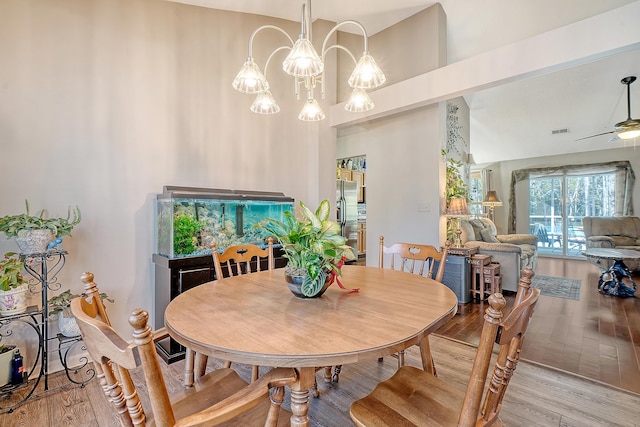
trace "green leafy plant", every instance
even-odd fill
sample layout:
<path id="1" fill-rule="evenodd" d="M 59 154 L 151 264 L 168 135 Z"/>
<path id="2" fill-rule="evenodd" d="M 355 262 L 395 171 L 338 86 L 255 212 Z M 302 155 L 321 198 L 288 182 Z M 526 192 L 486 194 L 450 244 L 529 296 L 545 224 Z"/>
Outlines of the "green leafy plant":
<path id="1" fill-rule="evenodd" d="M 24 279 L 21 273 L 23 264 L 16 252 L 6 252 L 2 260 L 0 260 L 0 290 L 7 291 L 14 289 L 27 282 Z"/>
<path id="2" fill-rule="evenodd" d="M 69 310 L 70 304 L 73 299 L 81 296 L 84 297 L 88 296 L 84 293 L 80 294 L 73 294 L 69 289 L 61 293 L 48 299 L 48 311 L 50 316 L 55 315 L 62 311 Z M 112 303 L 115 301 L 105 293 L 100 293 L 100 296 L 103 301 L 107 301 Z"/>
<path id="3" fill-rule="evenodd" d="M 291 211 L 284 211 L 284 222 L 269 217 L 261 221 L 257 226 L 277 238 L 282 245 L 288 262 L 286 269 L 286 274 L 303 276 L 308 275 L 313 281 L 321 274 L 332 271 L 341 275 L 340 266 L 344 258 L 352 260 L 355 256 L 350 246 L 346 245 L 346 239 L 340 235 L 340 226 L 337 222 L 329 220 L 330 207 L 329 202 L 325 198 L 314 213 L 304 203 L 300 202 L 303 218 L 297 219 Z"/>
<path id="4" fill-rule="evenodd" d="M 197 235 L 200 230 L 202 230 L 203 226 L 200 221 L 191 215 L 177 215 L 174 221 L 174 253 L 184 255 L 190 254 L 196 250 L 197 242 Z"/>
<path id="5" fill-rule="evenodd" d="M 78 207 L 73 208 L 69 207 L 67 217 L 65 218 L 46 218 L 46 210 L 42 210 L 39 215 L 34 216 L 30 214 L 29 203 L 25 199 L 26 212 L 22 214 L 5 216 L 0 219 L 0 232 L 3 232 L 8 238 L 13 237 L 23 237 L 28 231 L 33 230 L 47 229 L 51 230 L 55 237 L 60 237 L 70 235 L 73 227 L 81 222 L 81 214 Z"/>
<path id="6" fill-rule="evenodd" d="M 447 156 L 448 152 L 447 150 L 442 150 L 441 154 L 445 158 L 446 166 L 445 198 L 448 206 L 449 200 L 453 198 L 468 198 L 469 192 L 468 185 L 464 180 L 460 172 L 460 168 L 463 166 L 461 162 Z"/>

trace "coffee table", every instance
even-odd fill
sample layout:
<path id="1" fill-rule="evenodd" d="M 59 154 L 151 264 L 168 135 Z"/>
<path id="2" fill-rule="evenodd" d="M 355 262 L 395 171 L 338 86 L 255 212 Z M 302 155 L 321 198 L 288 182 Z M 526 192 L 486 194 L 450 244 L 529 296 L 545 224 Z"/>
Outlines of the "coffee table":
<path id="1" fill-rule="evenodd" d="M 626 249 L 606 248 L 590 248 L 582 252 L 589 262 L 605 270 L 611 267 L 616 260 L 620 260 L 624 263 L 625 260 L 630 261 L 636 261 L 640 260 L 640 251 Z"/>

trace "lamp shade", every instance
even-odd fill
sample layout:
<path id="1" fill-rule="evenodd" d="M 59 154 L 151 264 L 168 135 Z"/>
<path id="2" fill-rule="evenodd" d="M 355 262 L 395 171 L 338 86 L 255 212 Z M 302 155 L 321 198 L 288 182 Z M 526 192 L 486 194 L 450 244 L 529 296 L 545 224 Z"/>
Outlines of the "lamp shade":
<path id="1" fill-rule="evenodd" d="M 489 191 L 488 191 L 483 202 L 482 201 L 483 206 L 502 206 L 503 204 L 502 202 L 498 197 L 495 190 L 491 190 Z"/>
<path id="2" fill-rule="evenodd" d="M 471 214 L 468 207 L 467 202 L 465 198 L 451 198 L 449 202 L 449 206 L 446 211 L 446 216 L 455 217 L 461 217 L 470 216 Z"/>

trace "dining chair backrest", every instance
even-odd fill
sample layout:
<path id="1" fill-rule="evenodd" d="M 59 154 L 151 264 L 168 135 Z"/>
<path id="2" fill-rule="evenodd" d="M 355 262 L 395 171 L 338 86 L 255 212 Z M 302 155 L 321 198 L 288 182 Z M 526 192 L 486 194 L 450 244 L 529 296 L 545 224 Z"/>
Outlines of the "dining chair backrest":
<path id="1" fill-rule="evenodd" d="M 215 270 L 217 279 L 260 271 L 264 269 L 266 259 L 266 268 L 271 271 L 274 267 L 273 246 L 273 238 L 269 236 L 267 247 L 263 248 L 253 244 L 237 245 L 227 247 L 223 253 L 219 254 L 215 243 L 212 246 L 212 252 Z M 227 274 L 223 273 L 222 265 L 226 266 Z"/>
<path id="2" fill-rule="evenodd" d="M 277 424 L 285 386 L 293 384 L 297 375 L 293 369 L 285 368 L 274 369 L 261 378 L 259 382 L 248 384 L 232 369 L 220 369 L 210 372 L 199 382 L 197 387 L 173 400 L 169 396 L 155 347 L 154 341 L 161 337 L 158 331 L 154 334 L 148 324 L 149 316 L 147 311 L 139 308 L 134 310 L 128 320 L 133 329 L 133 342 L 126 341 L 112 328 L 105 316 L 104 310 L 99 308 L 102 303 L 91 273 L 85 273 L 82 278 L 83 282 L 96 290 L 86 298 L 82 297 L 72 299 L 71 310 L 80 328 L 84 344 L 94 362 L 97 374 L 107 399 L 114 406 L 122 426 L 144 426 L 148 423 L 159 426 L 175 426 L 177 421 L 183 425 L 216 425 L 230 419 L 241 419 L 238 425 L 253 425 L 257 422 L 271 427 Z M 146 386 L 142 391 L 148 394 L 152 413 L 145 413 L 138 392 L 128 371 L 142 365 Z M 269 389 L 273 389 L 272 399 L 269 403 Z"/>
<path id="3" fill-rule="evenodd" d="M 464 396 L 457 385 L 412 366 L 403 366 L 390 378 L 382 382 L 367 396 L 353 403 L 350 410 L 351 418 L 357 426 L 384 425 L 455 425 L 463 427 L 502 426 L 499 414 L 506 391 L 518 363 L 523 342 L 529 323 L 540 295 L 540 289 L 531 288 L 532 269 L 523 269 L 513 307 L 507 316 L 503 317 L 506 301 L 502 294 L 496 293 L 489 297 L 479 344 L 475 356 Z M 488 376 L 493 354 L 494 344 L 498 344 L 499 350 L 492 373 Z"/>
<path id="4" fill-rule="evenodd" d="M 459 425 L 479 426 L 492 424 L 498 416 L 506 390 L 516 368 L 525 335 L 540 294 L 540 289 L 531 288 L 531 279 L 535 273 L 530 269 L 524 269 L 520 281 L 513 308 L 504 319 L 503 312 L 506 302 L 501 294 L 494 294 L 488 298 L 490 307 L 486 310 L 484 323 L 477 351 L 462 407 L 459 420 Z M 485 396 L 483 405 L 482 397 L 494 347 L 494 343 L 499 345 L 499 351 Z M 481 405 L 483 410 L 478 416 Z"/>
<path id="5" fill-rule="evenodd" d="M 379 241 L 379 268 L 385 268 L 385 254 L 389 259 L 389 268 L 393 270 L 397 270 L 406 271 L 415 274 L 424 275 L 426 266 L 427 270 L 426 277 L 442 282 L 449 245 L 448 240 L 442 251 L 438 251 L 434 246 L 428 245 L 409 243 L 397 243 L 389 247 L 385 246 L 384 241 L 384 236 L 380 236 Z M 434 277 L 433 276 L 436 261 L 438 261 L 438 268 Z"/>

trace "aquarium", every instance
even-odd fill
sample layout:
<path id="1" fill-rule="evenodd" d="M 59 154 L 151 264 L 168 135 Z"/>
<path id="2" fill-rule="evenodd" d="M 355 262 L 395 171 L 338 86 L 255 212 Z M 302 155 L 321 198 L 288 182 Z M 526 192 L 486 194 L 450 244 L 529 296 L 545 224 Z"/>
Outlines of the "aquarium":
<path id="1" fill-rule="evenodd" d="M 262 192 L 170 186 L 165 186 L 162 194 L 157 195 L 157 253 L 165 257 L 176 258 L 211 254 L 211 245 L 215 243 L 219 253 L 231 245 L 250 244 L 265 245 L 266 233 L 254 226 L 267 217 L 284 220 L 284 211 L 293 211 L 294 200 L 281 193 L 273 192 Z"/>

